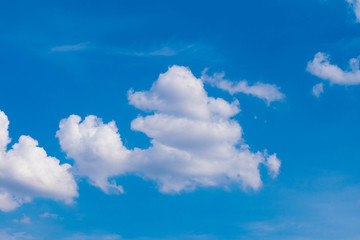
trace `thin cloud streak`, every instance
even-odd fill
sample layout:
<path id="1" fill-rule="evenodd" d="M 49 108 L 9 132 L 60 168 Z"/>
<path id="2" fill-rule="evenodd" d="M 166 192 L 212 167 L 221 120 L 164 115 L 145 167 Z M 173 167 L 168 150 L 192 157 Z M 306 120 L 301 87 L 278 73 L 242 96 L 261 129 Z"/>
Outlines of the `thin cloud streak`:
<path id="1" fill-rule="evenodd" d="M 267 84 L 258 82 L 250 86 L 246 80 L 237 82 L 233 82 L 228 80 L 224 78 L 226 74 L 222 73 L 214 73 L 211 77 L 206 74 L 207 68 L 203 72 L 201 77 L 202 81 L 223 90 L 228 92 L 232 95 L 238 93 L 243 93 L 247 95 L 251 95 L 266 101 L 269 106 L 271 102 L 284 100 L 285 96 L 281 91 L 279 87 L 273 84 Z"/>

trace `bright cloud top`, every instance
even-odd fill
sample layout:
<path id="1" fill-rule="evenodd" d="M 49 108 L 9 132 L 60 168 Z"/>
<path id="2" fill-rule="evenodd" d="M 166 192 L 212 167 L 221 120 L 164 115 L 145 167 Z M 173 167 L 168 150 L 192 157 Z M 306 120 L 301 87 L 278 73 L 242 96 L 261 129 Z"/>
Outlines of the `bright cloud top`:
<path id="1" fill-rule="evenodd" d="M 356 17 L 356 21 L 359 22 L 360 22 L 360 0 L 346 0 L 350 5 L 352 7 Z"/>
<path id="2" fill-rule="evenodd" d="M 238 122 L 230 118 L 240 111 L 237 101 L 230 103 L 220 98 L 209 97 L 204 89 L 202 80 L 195 77 L 187 67 L 173 66 L 165 73 L 160 75 L 149 91 L 142 91 L 138 92 L 130 91 L 128 97 L 130 104 L 149 113 L 145 116 L 139 116 L 130 124 L 133 130 L 145 133 L 151 140 L 151 146 L 147 149 L 136 148 L 132 150 L 126 149 L 123 145 L 119 134 L 114 122 L 104 124 L 102 120 L 94 116 L 88 116 L 82 123 L 80 117 L 74 115 L 61 121 L 59 130 L 57 134 L 62 148 L 66 153 L 68 157 L 74 159 L 77 172 L 82 176 L 88 177 L 93 185 L 100 187 L 105 192 L 122 192 L 122 188 L 112 181 L 113 177 L 125 174 L 134 174 L 156 182 L 161 192 L 166 193 L 175 193 L 192 190 L 198 187 L 220 186 L 225 187 L 236 182 L 243 188 L 258 189 L 262 183 L 259 171 L 259 164 L 263 164 L 268 168 L 270 176 L 277 177 L 281 163 L 275 154 L 269 156 L 266 152 L 251 152 L 242 138 L 242 129 Z"/>
<path id="3" fill-rule="evenodd" d="M 72 175 L 68 170 L 72 167 L 67 164 L 60 165 L 58 160 L 53 157 L 49 157 L 43 148 L 38 147 L 38 142 L 29 136 L 21 136 L 18 143 L 14 144 L 11 149 L 7 151 L 7 146 L 10 142 L 8 130 L 9 121 L 4 112 L 0 111 L 0 211 L 10 211 L 15 209 L 25 203 L 30 201 L 34 198 L 38 197 L 64 201 L 66 203 L 72 203 L 74 197 L 78 197 L 77 189 L 77 185 Z"/>
<path id="4" fill-rule="evenodd" d="M 236 93 L 243 93 L 249 95 L 251 95 L 264 100 L 269 104 L 274 101 L 279 101 L 284 99 L 285 95 L 280 92 L 280 88 L 275 85 L 271 84 L 266 84 L 258 82 L 253 85 L 249 85 L 247 81 L 243 80 L 244 81 L 234 82 L 224 79 L 225 73 L 214 73 L 213 76 L 208 76 L 205 69 L 203 73 L 201 78 L 203 82 L 209 83 L 211 85 L 226 91 L 232 95 Z"/>
<path id="5" fill-rule="evenodd" d="M 329 59 L 329 55 L 324 53 L 320 52 L 315 55 L 313 60 L 308 63 L 307 67 L 307 71 L 316 76 L 322 79 L 330 82 L 330 84 L 347 85 L 355 85 L 360 84 L 360 80 L 359 59 L 357 58 L 353 58 L 349 60 L 350 70 L 344 70 L 337 66 L 338 65 L 331 64 Z"/>

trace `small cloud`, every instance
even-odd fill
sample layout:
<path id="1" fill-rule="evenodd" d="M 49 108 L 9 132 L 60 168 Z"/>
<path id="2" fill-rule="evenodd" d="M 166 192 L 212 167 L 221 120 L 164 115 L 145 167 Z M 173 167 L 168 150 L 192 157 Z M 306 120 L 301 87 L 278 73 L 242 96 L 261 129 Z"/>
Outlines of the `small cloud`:
<path id="1" fill-rule="evenodd" d="M 278 176 L 281 165 L 281 161 L 277 158 L 276 154 L 269 155 L 266 159 L 265 165 L 267 166 L 269 174 L 272 178 L 276 178 Z"/>
<path id="2" fill-rule="evenodd" d="M 313 86 L 312 90 L 312 94 L 317 98 L 319 98 L 322 93 L 324 92 L 323 87 L 323 83 L 321 83 L 323 82 L 319 83 Z"/>
<path id="3" fill-rule="evenodd" d="M 31 221 L 30 217 L 29 217 L 25 215 L 23 215 L 23 218 L 19 219 L 15 219 L 14 222 L 21 223 L 30 224 L 31 222 Z"/>
<path id="4" fill-rule="evenodd" d="M 264 100 L 269 104 L 274 101 L 279 101 L 284 99 L 285 95 L 280 92 L 280 88 L 273 84 L 267 84 L 258 82 L 250 86 L 246 80 L 234 82 L 224 79 L 225 73 L 214 73 L 213 76 L 208 76 L 206 73 L 207 69 L 205 69 L 202 74 L 201 79 L 202 81 L 210 84 L 211 85 L 226 91 L 232 95 L 236 93 L 243 93 L 249 95 L 251 95 Z"/>
<path id="5" fill-rule="evenodd" d="M 353 58 L 349 60 L 349 70 L 344 70 L 336 65 L 330 63 L 330 55 L 320 52 L 318 52 L 312 61 L 308 62 L 307 69 L 305 69 L 313 75 L 321 79 L 326 80 L 330 82 L 330 84 L 347 85 L 356 85 L 360 84 L 360 75 L 359 62 L 359 58 Z"/>

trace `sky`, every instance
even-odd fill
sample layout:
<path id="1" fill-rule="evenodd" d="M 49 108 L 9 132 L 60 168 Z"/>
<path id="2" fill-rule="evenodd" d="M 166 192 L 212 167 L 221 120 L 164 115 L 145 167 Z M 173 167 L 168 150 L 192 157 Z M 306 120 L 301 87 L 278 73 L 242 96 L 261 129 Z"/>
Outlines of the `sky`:
<path id="1" fill-rule="evenodd" d="M 360 239 L 360 177 L 359 173 L 360 121 L 360 0 L 186 1 L 27 1 L 0 2 L 0 239 L 9 240 L 41 239 L 75 240 L 271 240 Z"/>

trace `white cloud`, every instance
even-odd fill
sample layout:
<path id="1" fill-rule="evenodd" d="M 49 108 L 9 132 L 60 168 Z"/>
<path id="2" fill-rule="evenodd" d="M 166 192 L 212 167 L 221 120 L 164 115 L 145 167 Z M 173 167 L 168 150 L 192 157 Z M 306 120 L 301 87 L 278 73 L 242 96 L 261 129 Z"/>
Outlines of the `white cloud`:
<path id="1" fill-rule="evenodd" d="M 57 133 L 62 148 L 66 153 L 68 157 L 74 159 L 76 172 L 81 176 L 88 177 L 93 185 L 100 187 L 105 193 L 116 192 L 122 192 L 122 187 L 108 181 L 113 177 L 125 174 L 134 174 L 156 182 L 163 193 L 176 193 L 186 190 L 193 190 L 198 187 L 218 186 L 225 187 L 232 183 L 236 183 L 244 188 L 258 189 L 262 183 L 259 171 L 259 164 L 263 163 L 274 177 L 278 174 L 280 162 L 275 155 L 268 156 L 265 152 L 251 152 L 242 137 L 242 129 L 238 122 L 231 118 L 240 111 L 237 101 L 230 103 L 220 98 L 209 97 L 204 89 L 202 80 L 195 77 L 188 68 L 173 65 L 166 73 L 161 74 L 150 90 L 138 92 L 130 91 L 128 97 L 130 104 L 151 114 L 144 117 L 139 115 L 131 124 L 132 129 L 146 134 L 151 140 L 151 146 L 147 149 L 136 148 L 132 150 L 126 149 L 123 145 L 119 134 L 114 122 L 104 124 L 102 120 L 94 116 L 89 116 L 82 122 L 79 116 L 74 115 L 60 121 L 60 128 Z"/>
<path id="2" fill-rule="evenodd" d="M 60 165 L 58 160 L 53 157 L 49 157 L 43 148 L 38 147 L 38 142 L 29 136 L 21 136 L 18 143 L 15 143 L 10 150 L 7 150 L 7 145 L 10 141 L 8 131 L 9 122 L 7 117 L 4 112 L 0 111 L 0 211 L 10 211 L 15 209 L 24 203 L 28 202 L 37 197 L 54 199 L 63 201 L 67 203 L 71 203 L 74 197 L 78 196 L 76 183 L 69 170 L 71 166 L 67 164 Z"/>
<path id="3" fill-rule="evenodd" d="M 360 0 L 346 0 L 350 5 L 352 7 L 356 17 L 356 21 L 359 22 L 360 22 Z"/>
<path id="4" fill-rule="evenodd" d="M 59 138 L 61 147 L 66 153 L 68 158 L 71 158 L 75 160 L 75 173 L 80 176 L 89 177 L 90 183 L 101 188 L 105 193 L 122 193 L 123 191 L 122 187 L 108 181 L 108 177 L 126 173 L 127 169 L 128 156 L 131 152 L 123 146 L 114 121 L 107 124 L 103 124 L 102 120 L 94 116 L 87 116 L 84 121 L 80 123 L 81 119 L 79 116 L 73 115 L 68 118 L 61 121 L 60 124 L 60 129 L 56 135 Z"/>
<path id="5" fill-rule="evenodd" d="M 238 82 L 234 82 L 224 79 L 225 73 L 214 73 L 213 76 L 208 76 L 205 70 L 202 74 L 201 79 L 205 82 L 211 85 L 221 89 L 227 91 L 232 95 L 236 93 L 242 93 L 254 96 L 264 100 L 269 104 L 274 101 L 279 101 L 284 99 L 285 95 L 280 92 L 280 88 L 273 84 L 266 84 L 259 82 L 252 85 L 248 85 L 248 82 L 244 80 Z"/>
<path id="6" fill-rule="evenodd" d="M 319 98 L 322 93 L 324 92 L 323 87 L 323 83 L 321 83 L 323 82 L 319 83 L 313 86 L 312 90 L 312 94 L 316 97 Z"/>
<path id="7" fill-rule="evenodd" d="M 359 59 L 357 58 L 353 58 L 349 60 L 350 70 L 343 70 L 336 65 L 330 63 L 329 57 L 330 56 L 324 53 L 320 52 L 317 53 L 312 61 L 308 62 L 307 71 L 316 76 L 322 79 L 330 82 L 330 84 L 347 85 L 355 85 L 360 84 L 360 80 Z"/>
<path id="8" fill-rule="evenodd" d="M 274 154 L 272 155 L 267 157 L 266 161 L 265 163 L 268 168 L 269 174 L 274 178 L 276 178 L 278 176 L 281 164 L 281 161 L 277 158 L 276 154 Z"/>

